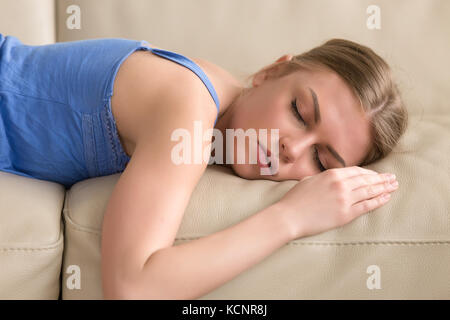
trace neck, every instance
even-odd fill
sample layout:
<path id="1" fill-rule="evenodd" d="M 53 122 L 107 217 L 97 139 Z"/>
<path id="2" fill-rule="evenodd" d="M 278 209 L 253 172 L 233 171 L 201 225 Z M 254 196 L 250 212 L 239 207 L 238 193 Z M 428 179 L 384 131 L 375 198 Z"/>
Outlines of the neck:
<path id="1" fill-rule="evenodd" d="M 222 147 L 223 153 L 223 164 L 218 164 L 231 168 L 231 164 L 226 164 L 226 147 L 227 143 L 226 138 L 226 128 L 232 128 L 231 121 L 233 117 L 237 104 L 240 95 L 243 89 L 243 86 L 231 86 L 229 89 L 229 95 L 227 100 L 228 104 L 224 106 L 223 112 L 220 114 L 216 124 L 214 128 L 220 130 L 223 140 L 222 138 L 223 143 Z M 214 149 L 211 153 L 212 157 L 215 153 Z M 221 146 L 216 146 L 219 148 Z"/>

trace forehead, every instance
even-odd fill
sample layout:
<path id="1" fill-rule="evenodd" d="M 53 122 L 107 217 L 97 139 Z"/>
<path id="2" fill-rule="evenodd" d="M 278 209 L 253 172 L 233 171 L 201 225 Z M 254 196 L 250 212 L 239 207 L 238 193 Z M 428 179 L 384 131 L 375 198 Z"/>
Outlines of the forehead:
<path id="1" fill-rule="evenodd" d="M 359 106 L 359 101 L 357 96 L 353 92 L 347 83 L 335 72 L 331 70 L 323 68 L 318 69 L 301 69 L 291 74 L 291 84 L 293 85 L 314 87 L 314 91 L 318 94 L 319 90 L 323 99 L 330 99 L 338 103 L 347 104 L 345 105 L 353 104 L 355 107 Z"/>
<path id="2" fill-rule="evenodd" d="M 312 98 L 310 88 L 316 93 L 320 111 L 321 121 L 319 125 L 314 129 L 324 144 L 330 144 L 342 157 L 346 162 L 347 166 L 355 165 L 361 162 L 365 156 L 370 146 L 370 125 L 361 108 L 359 99 L 343 79 L 333 71 L 327 69 L 307 70 L 302 69 L 293 73 L 290 82 L 294 92 L 298 92 L 302 99 L 307 114 L 310 120 L 313 120 L 314 111 Z M 333 167 L 339 166 L 336 161 L 331 155 L 327 155 L 327 159 Z"/>

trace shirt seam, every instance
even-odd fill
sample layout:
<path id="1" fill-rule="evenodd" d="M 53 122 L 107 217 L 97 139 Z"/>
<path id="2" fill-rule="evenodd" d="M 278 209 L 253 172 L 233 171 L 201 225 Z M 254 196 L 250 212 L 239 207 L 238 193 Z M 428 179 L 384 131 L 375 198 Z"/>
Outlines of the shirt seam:
<path id="1" fill-rule="evenodd" d="M 69 107 L 72 111 L 81 114 L 89 114 L 91 113 L 82 112 L 73 108 L 69 103 L 62 102 L 46 98 L 39 97 L 31 95 L 29 95 L 21 93 L 6 89 L 0 89 L 0 93 L 4 92 L 6 93 L 10 93 L 25 97 L 48 102 L 55 103 Z"/>

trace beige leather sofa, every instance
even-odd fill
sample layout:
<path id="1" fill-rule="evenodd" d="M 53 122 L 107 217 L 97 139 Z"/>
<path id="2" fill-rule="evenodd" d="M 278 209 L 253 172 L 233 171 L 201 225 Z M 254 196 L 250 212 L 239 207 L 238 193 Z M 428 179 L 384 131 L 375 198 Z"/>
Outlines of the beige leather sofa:
<path id="1" fill-rule="evenodd" d="M 445 0 L 352 1 L 250 0 L 137 0 L 131 1 L 109 0 L 0 0 L 0 33 L 17 37 L 27 44 L 39 44 L 104 37 L 120 37 L 146 40 L 152 44 L 193 57 L 200 57 L 218 64 L 242 78 L 287 53 L 296 54 L 322 43 L 329 38 L 342 37 L 368 45 L 383 56 L 392 66 L 410 111 L 410 125 L 396 150 L 385 159 L 368 167 L 379 172 L 395 172 L 401 186 L 388 204 L 363 216 L 340 228 L 290 242 L 255 266 L 200 299 L 450 299 L 450 2 Z M 0 172 L 0 299 L 102 299 L 100 268 L 100 248 L 102 217 L 109 196 L 120 174 L 81 181 L 68 190 L 58 184 Z M 246 180 L 236 176 L 228 169 L 214 165 L 208 168 L 197 187 L 186 211 L 174 245 L 199 238 L 232 225 L 281 198 L 297 181 Z M 71 5 L 79 6 L 81 20 L 80 29 L 71 29 L 70 16 L 76 13 Z M 370 28 L 378 11 L 369 5 L 378 5 L 380 29 Z"/>

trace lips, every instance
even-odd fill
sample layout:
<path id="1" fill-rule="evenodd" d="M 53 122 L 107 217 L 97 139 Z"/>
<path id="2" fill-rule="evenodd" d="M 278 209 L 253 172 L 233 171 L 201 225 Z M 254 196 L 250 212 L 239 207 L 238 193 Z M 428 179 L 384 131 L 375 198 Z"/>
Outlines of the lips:
<path id="1" fill-rule="evenodd" d="M 268 155 L 267 157 L 266 155 L 264 147 L 258 142 L 258 150 L 257 161 L 259 166 L 262 167 L 270 167 L 270 163 L 271 164 L 268 158 L 269 155 L 270 158 L 270 152 L 268 149 Z M 265 159 L 265 161 L 264 161 L 266 164 L 261 163 L 261 160 L 259 159 Z"/>

